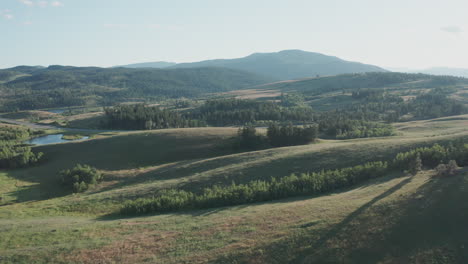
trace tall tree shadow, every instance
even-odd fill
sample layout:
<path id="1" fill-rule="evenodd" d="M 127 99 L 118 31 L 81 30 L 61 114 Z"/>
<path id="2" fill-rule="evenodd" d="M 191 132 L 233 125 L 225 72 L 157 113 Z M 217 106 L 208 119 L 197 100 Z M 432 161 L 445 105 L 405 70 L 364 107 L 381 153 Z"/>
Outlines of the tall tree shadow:
<path id="1" fill-rule="evenodd" d="M 407 177 L 389 189 L 375 197 L 361 206 L 350 214 L 338 224 L 334 225 L 330 229 L 318 230 L 314 229 L 313 233 L 304 233 L 298 236 L 290 237 L 286 238 L 262 248 L 259 250 L 263 256 L 267 256 L 268 259 L 255 262 L 264 263 L 307 263 L 313 260 L 302 258 L 305 256 L 315 255 L 316 249 L 322 249 L 326 242 L 345 230 L 348 225 L 355 220 L 362 214 L 378 202 L 394 193 L 412 181 L 412 177 Z M 249 258 L 254 256 L 232 255 L 222 257 L 215 262 L 220 263 L 237 263 L 250 262 Z M 380 184 L 393 178 L 384 177 L 386 178 L 376 179 L 370 182 L 349 189 L 356 189 L 369 187 Z M 317 225 L 321 221 L 316 221 L 300 226 L 300 228 L 306 228 Z M 336 263 L 336 260 L 329 261 L 325 258 L 321 258 L 317 263 Z M 306 244 L 308 249 L 302 249 Z M 342 192 L 348 190 L 339 190 Z"/>
<path id="2" fill-rule="evenodd" d="M 382 239 L 375 239 L 375 235 L 364 247 L 353 249 L 347 257 L 352 260 L 366 260 L 370 262 L 411 263 L 468 263 L 468 224 L 468 206 L 465 202 L 468 198 L 468 180 L 463 171 L 460 174 L 452 177 L 444 178 L 434 178 L 423 185 L 413 194 L 411 198 L 397 205 L 401 210 L 396 219 L 395 223 L 383 234 Z"/>
<path id="3" fill-rule="evenodd" d="M 377 204 L 381 200 L 391 195 L 412 181 L 414 178 L 407 178 L 397 184 L 356 209 L 337 224 L 329 228 L 320 229 L 320 227 L 308 229 L 250 252 L 262 251 L 262 256 L 258 257 L 255 253 L 241 254 L 226 256 L 219 259 L 218 263 L 249 262 L 253 259 L 260 263 L 468 263 L 468 203 L 468 176 L 465 171 L 454 177 L 442 178 L 430 178 L 426 181 L 415 191 L 404 193 L 401 197 Z"/>

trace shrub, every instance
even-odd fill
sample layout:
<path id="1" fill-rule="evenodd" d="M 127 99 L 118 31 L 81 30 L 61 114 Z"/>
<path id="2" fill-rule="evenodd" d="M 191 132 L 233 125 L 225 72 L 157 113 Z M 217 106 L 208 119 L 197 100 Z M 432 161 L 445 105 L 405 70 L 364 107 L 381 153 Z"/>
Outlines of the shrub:
<path id="1" fill-rule="evenodd" d="M 447 167 L 449 175 L 451 175 L 455 174 L 455 173 L 458 168 L 458 166 L 455 160 L 450 160 L 448 164 L 447 163 Z"/>
<path id="2" fill-rule="evenodd" d="M 453 176 L 458 168 L 458 166 L 455 160 L 451 160 L 447 163 L 449 164 L 440 164 L 435 168 L 437 177 L 438 176 L 441 177 Z"/>
<path id="3" fill-rule="evenodd" d="M 62 179 L 62 183 L 70 189 L 75 193 L 83 192 L 87 190 L 102 180 L 102 175 L 97 169 L 90 166 L 86 165 L 77 164 L 74 168 L 66 170 L 61 171 L 60 174 Z"/>

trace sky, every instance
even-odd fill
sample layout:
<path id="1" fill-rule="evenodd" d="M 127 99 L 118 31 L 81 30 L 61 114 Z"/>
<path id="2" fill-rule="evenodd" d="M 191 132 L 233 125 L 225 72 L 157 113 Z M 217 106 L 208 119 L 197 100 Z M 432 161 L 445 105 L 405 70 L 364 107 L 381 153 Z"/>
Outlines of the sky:
<path id="1" fill-rule="evenodd" d="M 153 61 L 188 62 L 220 58 L 238 58 L 257 52 L 274 52 L 287 49 L 299 49 L 331 55 L 346 59 L 385 67 L 419 69 L 438 66 L 468 68 L 468 0 L 254 0 L 43 0 L 0 0 L 0 69 L 21 65 L 39 65 L 110 66 Z"/>

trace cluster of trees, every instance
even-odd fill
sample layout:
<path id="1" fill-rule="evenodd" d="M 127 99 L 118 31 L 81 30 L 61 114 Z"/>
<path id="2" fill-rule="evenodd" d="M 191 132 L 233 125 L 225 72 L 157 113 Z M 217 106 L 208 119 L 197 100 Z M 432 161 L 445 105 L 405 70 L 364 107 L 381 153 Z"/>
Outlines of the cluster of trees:
<path id="1" fill-rule="evenodd" d="M 35 164 L 40 161 L 43 156 L 43 152 L 35 153 L 33 152 L 30 146 L 26 146 L 21 142 L 27 139 L 32 135 L 40 134 L 43 131 L 32 131 L 32 130 L 16 126 L 0 126 L 0 168 L 7 169 L 26 167 Z"/>
<path id="2" fill-rule="evenodd" d="M 405 116 L 420 119 L 433 118 L 467 113 L 468 109 L 462 104 L 447 97 L 443 90 L 437 89 L 431 92 L 423 94 L 405 102 L 401 97 L 387 93 L 383 90 L 375 89 L 360 89 L 352 93 L 354 98 L 358 98 L 359 102 L 342 108 L 324 112 L 315 112 L 309 107 L 297 106 L 299 103 L 286 102 L 286 104 L 266 101 L 262 101 L 235 99 L 224 99 L 210 100 L 190 114 L 194 118 L 205 121 L 209 124 L 217 126 L 255 124 L 272 121 L 283 123 L 289 122 L 304 123 L 319 123 L 320 133 L 327 137 L 342 139 L 372 137 L 391 136 L 395 134 L 393 127 L 386 123 L 399 121 Z M 300 96 L 291 95 L 291 102 L 301 102 Z M 288 98 L 285 94 L 280 98 Z"/>
<path id="3" fill-rule="evenodd" d="M 406 118 L 424 119 L 463 114 L 468 112 L 467 107 L 462 104 L 451 99 L 441 90 L 437 90 L 424 94 L 420 95 L 413 99 L 404 101 L 401 97 L 381 92 L 374 89 L 365 89 L 356 91 L 353 96 L 360 98 L 359 102 L 342 108 L 316 114 L 314 121 L 319 124 L 320 132 L 328 137 L 343 138 L 351 138 L 389 136 L 395 134 L 392 126 L 386 123 L 396 122 Z"/>
<path id="4" fill-rule="evenodd" d="M 257 149 L 269 147 L 275 147 L 299 145 L 307 144 L 316 140 L 318 136 L 318 125 L 294 126 L 292 124 L 286 125 L 280 125 L 273 123 L 268 127 L 266 135 L 258 134 L 255 127 L 251 126 L 239 127 L 237 139 L 235 145 L 237 148 L 246 149 Z"/>
<path id="5" fill-rule="evenodd" d="M 15 141 L 24 140 L 28 138 L 32 132 L 31 130 L 22 128 L 17 126 L 8 126 L 4 125 L 6 126 L 0 126 L 0 141 Z"/>
<path id="6" fill-rule="evenodd" d="M 268 146 L 268 142 L 265 136 L 260 134 L 257 134 L 257 129 L 253 126 L 245 126 L 240 128 L 239 127 L 237 137 L 234 144 L 234 148 L 237 149 L 256 149 L 267 148 Z"/>
<path id="7" fill-rule="evenodd" d="M 420 119 L 425 119 L 464 114 L 468 112 L 468 108 L 463 104 L 455 100 L 448 98 L 446 91 L 442 89 L 434 89 L 427 93 L 421 94 L 413 98 L 406 101 L 398 96 L 386 93 L 379 96 L 368 95 L 364 100 L 343 109 L 351 115 L 355 115 L 353 119 L 363 119 L 369 121 L 380 121 L 393 122 L 400 121 L 404 115 L 409 115 L 413 118 Z"/>
<path id="8" fill-rule="evenodd" d="M 395 169 L 402 168 L 406 170 L 410 170 L 416 166 L 414 164 L 419 162 L 418 159 L 420 159 L 421 167 L 424 167 L 432 169 L 437 167 L 440 164 L 446 164 L 453 160 L 458 164 L 463 166 L 468 165 L 468 144 L 462 140 L 451 142 L 445 146 L 439 144 L 435 144 L 429 147 L 423 147 L 417 148 L 407 152 L 398 153 L 392 163 Z"/>
<path id="9" fill-rule="evenodd" d="M 68 189 L 74 192 L 74 193 L 78 193 L 83 192 L 89 189 L 102 180 L 102 175 L 96 168 L 86 165 L 77 164 L 76 166 L 71 169 L 60 171 L 61 180 L 63 185 Z"/>
<path id="10" fill-rule="evenodd" d="M 374 137 L 391 136 L 395 135 L 395 131 L 392 125 L 386 123 L 371 121 L 367 121 L 360 119 L 354 119 L 346 118 L 347 114 L 344 112 L 333 111 L 321 115 L 318 121 L 320 132 L 327 137 L 342 139 L 359 138 Z"/>
<path id="11" fill-rule="evenodd" d="M 173 128 L 194 127 L 205 126 L 205 122 L 201 121 L 188 119 L 178 112 L 166 109 L 162 109 L 156 106 L 150 107 L 143 104 L 133 104 L 131 105 L 119 105 L 112 107 L 104 108 L 105 114 L 107 121 L 104 125 L 109 128 L 119 129 L 138 130 L 150 129 Z"/>
<path id="12" fill-rule="evenodd" d="M 43 156 L 43 152 L 34 153 L 29 146 L 18 145 L 14 143 L 9 142 L 9 143 L 4 142 L 0 142 L 0 169 L 10 169 L 26 167 L 30 166 L 39 162 Z"/>
<path id="13" fill-rule="evenodd" d="M 178 190 L 172 189 L 164 191 L 158 196 L 150 198 L 142 198 L 132 201 L 126 202 L 119 212 L 123 215 L 136 215 L 152 213 L 159 213 L 179 210 L 209 208 L 214 207 L 234 205 L 272 200 L 296 196 L 318 194 L 344 187 L 372 178 L 383 176 L 387 170 L 387 164 L 384 162 L 373 162 L 362 165 L 338 170 L 331 170 L 314 173 L 305 173 L 298 176 L 294 174 L 278 179 L 273 177 L 270 181 L 253 181 L 246 184 L 233 184 L 229 186 L 220 186 L 216 185 L 212 187 L 204 189 L 203 193 L 199 194 L 182 190 Z"/>
<path id="14" fill-rule="evenodd" d="M 217 126 L 236 125 L 243 125 L 260 121 L 281 121 L 285 122 L 302 121 L 313 121 L 313 110 L 309 107 L 283 107 L 277 103 L 268 101 L 261 101 L 241 99 L 230 99 L 218 99 L 205 101 L 205 104 L 191 113 L 194 118 L 205 120 L 208 124 Z"/>
<path id="15" fill-rule="evenodd" d="M 267 135 L 268 141 L 272 146 L 277 147 L 286 146 L 301 145 L 310 143 L 316 140 L 318 136 L 318 125 L 294 126 L 291 124 L 283 126 L 273 123 L 268 127 L 267 131 Z"/>
<path id="16" fill-rule="evenodd" d="M 407 152 L 399 153 L 389 163 L 380 161 L 367 163 L 363 165 L 335 170 L 324 170 L 312 173 L 294 174 L 280 178 L 273 178 L 269 181 L 256 180 L 245 184 L 234 184 L 227 186 L 214 186 L 204 189 L 202 193 L 195 193 L 183 190 L 171 189 L 162 191 L 159 195 L 149 198 L 141 198 L 126 202 L 119 212 L 124 215 L 136 215 L 152 213 L 158 213 L 181 210 L 206 208 L 258 202 L 297 196 L 318 194 L 354 185 L 372 178 L 382 177 L 392 171 L 407 171 L 415 175 L 424 166 L 431 168 L 447 161 L 448 165 L 437 167 L 446 175 L 453 174 L 458 164 L 468 165 L 468 145 L 463 141 L 457 141 L 444 146 L 437 144 L 430 147 L 423 147 L 414 149 Z"/>

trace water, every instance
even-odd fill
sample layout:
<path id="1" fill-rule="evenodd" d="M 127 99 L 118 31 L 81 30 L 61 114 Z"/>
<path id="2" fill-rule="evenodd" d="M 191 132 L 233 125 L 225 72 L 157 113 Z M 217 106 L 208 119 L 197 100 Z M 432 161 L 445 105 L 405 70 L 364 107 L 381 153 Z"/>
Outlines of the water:
<path id="1" fill-rule="evenodd" d="M 43 145 L 61 143 L 75 141 L 79 141 L 87 139 L 89 139 L 90 138 L 86 136 L 80 139 L 74 140 L 68 140 L 62 139 L 63 134 L 52 134 L 54 135 L 50 135 L 34 138 L 30 140 L 24 142 L 27 144 L 38 145 Z"/>

